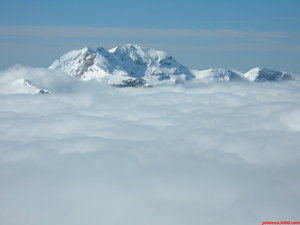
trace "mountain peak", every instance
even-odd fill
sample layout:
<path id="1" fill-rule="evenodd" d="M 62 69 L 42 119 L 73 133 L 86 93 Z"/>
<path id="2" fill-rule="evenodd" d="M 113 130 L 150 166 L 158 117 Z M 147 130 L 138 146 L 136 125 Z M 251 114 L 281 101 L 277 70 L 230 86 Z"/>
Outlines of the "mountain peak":
<path id="1" fill-rule="evenodd" d="M 120 59 L 122 65 L 131 76 L 135 77 L 142 78 L 152 85 L 163 82 L 168 82 L 175 83 L 190 79 L 194 77 L 192 73 L 185 67 L 178 62 L 171 56 L 169 56 L 166 52 L 160 51 L 150 48 L 145 48 L 138 45 L 128 44 L 122 46 L 111 49 L 110 52 Z"/>
<path id="2" fill-rule="evenodd" d="M 61 70 L 70 74 L 83 80 L 90 80 L 105 81 L 115 86 L 123 86 L 124 82 L 131 85 L 138 84 L 138 85 L 145 84 L 144 86 L 154 85 L 160 83 L 174 83 L 183 82 L 194 77 L 194 76 L 187 68 L 182 65 L 171 56 L 164 52 L 149 48 L 144 48 L 138 45 L 130 44 L 126 44 L 122 46 L 114 48 L 108 51 L 102 47 L 97 48 L 96 51 L 88 47 L 79 50 L 75 50 L 67 53 L 54 62 L 49 68 L 53 70 L 56 69 Z M 113 83 L 116 81 L 121 82 L 123 79 L 123 83 Z M 128 79 L 132 79 L 129 83 Z"/>
<path id="3" fill-rule="evenodd" d="M 110 50 L 111 53 L 115 53 L 120 52 L 128 54 L 132 55 L 130 56 L 132 57 L 136 56 L 135 57 L 139 56 L 140 57 L 149 59 L 153 60 L 162 59 L 168 57 L 168 54 L 165 52 L 157 50 L 150 48 L 146 48 L 139 45 L 132 44 L 128 43 L 130 44 L 126 44 L 120 47 L 117 47 Z"/>
<path id="4" fill-rule="evenodd" d="M 41 89 L 35 86 L 29 81 L 23 78 L 20 78 L 8 84 L 4 90 L 1 90 L 9 94 L 49 94 L 50 92 L 44 89 Z"/>
<path id="5" fill-rule="evenodd" d="M 196 79 L 211 81 L 218 81 L 222 82 L 235 81 L 242 81 L 245 79 L 242 77 L 242 73 L 240 73 L 240 72 L 228 69 L 215 68 L 211 68 L 211 69 L 204 70 L 202 71 L 192 70 L 192 71 L 195 75 Z"/>
<path id="6" fill-rule="evenodd" d="M 87 52 L 93 52 L 95 51 L 91 48 L 86 46 L 87 47 L 82 48 L 80 51 L 85 52 L 89 51 Z"/>
<path id="7" fill-rule="evenodd" d="M 130 49 L 142 49 L 142 47 L 140 45 L 128 43 L 122 46 L 122 47 Z"/>
<path id="8" fill-rule="evenodd" d="M 281 81 L 292 80 L 294 79 L 293 75 L 285 72 L 269 69 L 262 67 L 257 67 L 253 69 L 252 69 L 246 73 L 244 75 L 245 78 L 251 81 L 261 82 L 266 81 Z"/>

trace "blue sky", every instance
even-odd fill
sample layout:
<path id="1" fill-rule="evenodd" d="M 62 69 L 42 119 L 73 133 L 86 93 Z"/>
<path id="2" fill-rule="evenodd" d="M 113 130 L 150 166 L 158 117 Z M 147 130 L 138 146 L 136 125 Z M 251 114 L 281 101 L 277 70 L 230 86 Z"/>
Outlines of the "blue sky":
<path id="1" fill-rule="evenodd" d="M 261 66 L 288 71 L 300 74 L 300 15 L 300 0 L 255 0 L 249 1 L 241 0 L 179 1 L 175 0 L 171 1 L 154 0 L 150 1 L 136 0 L 121 1 L 65 0 L 0 0 L 0 68 L 4 69 L 17 63 L 33 66 L 47 66 L 62 54 L 69 50 L 81 48 L 85 46 L 96 47 L 101 46 L 108 48 L 129 43 L 133 43 L 166 51 L 171 54 L 179 61 L 190 68 L 203 69 L 212 67 L 233 68 L 244 71 L 257 66 Z"/>

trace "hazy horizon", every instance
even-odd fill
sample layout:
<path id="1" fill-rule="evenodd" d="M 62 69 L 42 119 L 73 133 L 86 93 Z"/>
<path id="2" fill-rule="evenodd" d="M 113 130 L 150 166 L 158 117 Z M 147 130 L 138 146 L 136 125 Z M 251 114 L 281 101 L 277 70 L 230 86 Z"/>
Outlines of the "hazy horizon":
<path id="1" fill-rule="evenodd" d="M 298 61 L 300 57 L 300 17 L 298 12 L 300 8 L 300 1 L 288 1 L 279 0 L 275 2 L 270 0 L 260 1 L 229 0 L 225 3 L 221 1 L 181 1 L 163 2 L 156 0 L 150 2 L 133 0 L 127 1 L 96 1 L 92 0 L 84 2 L 78 1 L 40 1 L 34 0 L 22 1 L 0 1 L 0 70 L 18 64 L 39 67 L 47 67 L 56 59 L 68 51 L 88 46 L 95 48 L 102 46 L 108 49 L 128 43 L 138 44 L 143 46 L 166 51 L 184 65 L 190 68 L 199 70 L 211 68 L 237 69 L 245 72 L 254 67 L 264 67 L 293 73 L 300 74 L 300 65 Z"/>

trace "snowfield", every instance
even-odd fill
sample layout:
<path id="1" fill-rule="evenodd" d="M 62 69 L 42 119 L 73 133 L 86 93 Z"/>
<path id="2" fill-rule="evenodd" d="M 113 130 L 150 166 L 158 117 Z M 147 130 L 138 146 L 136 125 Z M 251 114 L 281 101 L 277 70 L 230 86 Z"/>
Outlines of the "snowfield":
<path id="1" fill-rule="evenodd" d="M 203 83 L 194 81 L 175 85 L 160 85 L 150 88 L 117 88 L 95 82 L 85 82 L 61 72 L 44 69 L 16 66 L 0 73 L 0 223 L 7 225 L 137 225 L 213 225 L 217 224 L 232 225 L 247 225 L 260 224 L 264 221 L 299 220 L 300 190 L 300 82 L 296 80 L 284 82 L 231 82 L 223 83 L 217 82 Z M 30 91 L 20 94 L 7 84 L 24 77 L 17 90 L 29 87 L 23 81 L 28 81 Z M 30 94 L 37 92 L 36 87 L 49 91 L 49 94 Z"/>

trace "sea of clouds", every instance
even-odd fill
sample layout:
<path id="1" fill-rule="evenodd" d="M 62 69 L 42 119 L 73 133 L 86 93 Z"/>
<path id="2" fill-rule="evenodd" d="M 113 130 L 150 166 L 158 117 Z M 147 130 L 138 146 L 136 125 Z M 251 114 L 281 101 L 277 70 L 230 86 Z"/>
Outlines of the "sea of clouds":
<path id="1" fill-rule="evenodd" d="M 61 73 L 39 68 L 16 66 L 0 72 L 0 147 L 0 223 L 7 225 L 203 225 L 223 224 L 228 225 L 247 225 L 260 224 L 264 221 L 299 220 L 300 188 L 300 81 L 255 83 L 238 82 L 220 83 L 190 83 L 174 86 L 161 86 L 150 88 L 116 88 L 92 82 L 83 82 Z M 21 77 L 27 79 L 35 86 L 49 90 L 52 94 L 9 94 L 4 85 Z"/>

